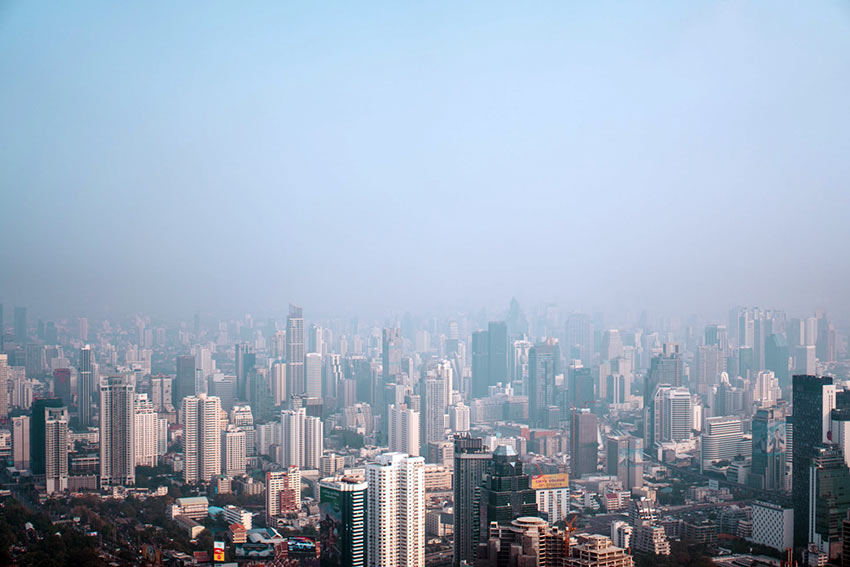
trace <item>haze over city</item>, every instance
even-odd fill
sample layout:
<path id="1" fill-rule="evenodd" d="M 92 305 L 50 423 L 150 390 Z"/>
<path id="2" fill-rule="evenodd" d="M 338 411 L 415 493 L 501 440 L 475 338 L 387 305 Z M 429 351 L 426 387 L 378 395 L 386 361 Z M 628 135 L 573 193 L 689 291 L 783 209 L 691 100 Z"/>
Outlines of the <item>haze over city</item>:
<path id="1" fill-rule="evenodd" d="M 850 567 L 850 159 L 850 5 L 846 2 L 346 2 L 42 2 L 5 0 L 0 9 L 0 567 Z"/>
<path id="2" fill-rule="evenodd" d="M 6 2 L 0 9 L 0 174 L 4 187 L 0 296 L 49 317 L 146 312 L 168 318 L 202 312 L 284 314 L 290 300 L 323 315 L 388 317 L 392 314 L 504 309 L 511 296 L 533 305 L 554 302 L 568 310 L 649 310 L 719 319 L 733 305 L 759 305 L 803 312 L 822 307 L 847 322 L 846 262 L 850 114 L 846 112 L 850 18 L 846 4 L 694 2 L 679 5 L 561 4 L 517 5 L 261 4 L 239 9 L 226 3 L 125 5 Z"/>

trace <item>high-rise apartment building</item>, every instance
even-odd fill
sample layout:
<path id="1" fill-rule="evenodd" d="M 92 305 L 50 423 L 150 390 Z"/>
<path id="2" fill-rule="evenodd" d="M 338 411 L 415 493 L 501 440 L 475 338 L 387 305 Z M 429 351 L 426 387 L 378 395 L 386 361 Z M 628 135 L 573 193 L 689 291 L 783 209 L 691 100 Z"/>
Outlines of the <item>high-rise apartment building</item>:
<path id="1" fill-rule="evenodd" d="M 307 396 L 312 397 L 321 398 L 323 393 L 322 384 L 322 354 L 318 352 L 311 352 L 305 354 L 304 370 L 305 374 L 305 392 Z"/>
<path id="2" fill-rule="evenodd" d="M 810 471 L 812 460 L 817 454 L 817 447 L 829 442 L 828 435 L 832 409 L 836 407 L 835 396 L 835 388 L 832 377 L 819 377 L 811 375 L 794 375 L 793 380 L 793 428 L 792 493 L 794 512 L 794 547 L 804 547 L 809 543 L 810 525 L 810 490 L 811 486 Z"/>
<path id="3" fill-rule="evenodd" d="M 320 530 L 320 541 L 322 548 L 322 565 L 329 567 L 365 567 L 367 560 L 367 495 L 368 483 L 354 478 L 343 476 L 323 478 L 319 483 L 319 497 L 321 517 Z"/>
<path id="4" fill-rule="evenodd" d="M 490 462 L 492 455 L 484 445 L 482 439 L 469 437 L 468 435 L 454 435 L 454 462 L 453 479 L 454 501 L 454 559 L 453 564 L 457 567 L 463 562 L 471 563 L 476 556 L 480 530 L 480 513 L 479 506 L 481 485 Z"/>
<path id="5" fill-rule="evenodd" d="M 282 471 L 266 471 L 265 494 L 266 499 L 265 508 L 267 525 L 272 525 L 273 518 L 285 513 L 296 512 L 301 508 L 301 472 L 298 467 L 290 466 Z"/>
<path id="6" fill-rule="evenodd" d="M 424 422 L 423 426 L 424 434 L 424 443 L 441 441 L 445 438 L 447 405 L 446 400 L 447 398 L 445 390 L 446 382 L 441 379 L 429 379 L 424 382 L 425 391 L 424 394 Z"/>
<path id="7" fill-rule="evenodd" d="M 376 457 L 376 462 L 367 465 L 366 474 L 368 487 L 367 498 L 367 564 L 372 567 L 395 565 L 413 567 L 425 567 L 425 500 L 424 459 L 400 453 L 386 453 Z"/>
<path id="8" fill-rule="evenodd" d="M 84 428 L 92 425 L 93 411 L 92 399 L 95 393 L 95 377 L 94 358 L 93 351 L 90 345 L 86 345 L 80 349 L 80 361 L 78 370 L 77 387 L 77 393 L 78 421 L 80 426 Z"/>
<path id="9" fill-rule="evenodd" d="M 47 494 L 65 491 L 68 487 L 68 452 L 69 430 L 69 417 L 67 407 L 45 408 L 45 481 Z"/>
<path id="10" fill-rule="evenodd" d="M 405 453 L 412 456 L 420 456 L 420 413 L 411 409 L 405 404 L 397 405 L 393 404 L 388 407 L 388 430 L 389 448 L 391 452 Z"/>
<path id="11" fill-rule="evenodd" d="M 286 467 L 295 466 L 300 469 L 317 470 L 323 450 L 323 425 L 320 417 L 308 416 L 305 408 L 300 408 L 296 410 L 288 410 L 281 412 L 280 433 L 281 447 L 280 464 Z"/>
<path id="12" fill-rule="evenodd" d="M 157 466 L 159 453 L 158 449 L 159 417 L 155 410 L 152 402 L 146 394 L 136 394 L 134 407 L 135 411 L 135 466 L 142 466 L 153 467 Z"/>
<path id="13" fill-rule="evenodd" d="M 6 419 L 8 416 L 10 405 L 8 391 L 8 354 L 0 354 L 0 419 Z M 4 334 L 2 328 L 0 328 L 0 335 Z"/>
<path id="14" fill-rule="evenodd" d="M 168 413 L 174 410 L 172 388 L 172 378 L 160 375 L 151 378 L 151 401 L 156 412 Z"/>
<path id="15" fill-rule="evenodd" d="M 197 396 L 189 396 L 183 399 L 182 409 L 184 430 L 184 480 L 187 483 L 208 482 L 221 472 L 221 425 L 220 421 L 221 409 L 220 398 L 201 394 Z"/>
<path id="16" fill-rule="evenodd" d="M 304 329 L 303 310 L 299 307 L 290 304 L 287 322 L 286 339 L 287 382 L 287 392 L 290 396 L 304 393 L 306 389 L 304 364 L 305 358 Z"/>
<path id="17" fill-rule="evenodd" d="M 25 415 L 12 418 L 12 439 L 13 461 L 14 467 L 20 471 L 24 471 L 30 469 L 30 417 Z"/>
<path id="18" fill-rule="evenodd" d="M 246 432 L 236 426 L 232 425 L 226 430 L 221 433 L 221 474 L 230 478 L 245 475 L 247 466 L 247 439 Z"/>
<path id="19" fill-rule="evenodd" d="M 100 470 L 101 486 L 127 486 L 135 484 L 135 387 L 134 377 L 130 374 L 107 376 L 100 381 Z"/>

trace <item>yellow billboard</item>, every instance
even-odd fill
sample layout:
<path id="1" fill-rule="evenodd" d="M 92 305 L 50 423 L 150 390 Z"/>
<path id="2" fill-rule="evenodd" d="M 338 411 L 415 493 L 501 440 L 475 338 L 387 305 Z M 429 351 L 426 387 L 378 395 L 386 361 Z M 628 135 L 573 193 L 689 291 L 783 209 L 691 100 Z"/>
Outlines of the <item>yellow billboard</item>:
<path id="1" fill-rule="evenodd" d="M 531 480 L 531 488 L 538 490 L 543 489 L 547 489 L 564 488 L 569 486 L 569 473 L 559 473 L 557 474 L 544 474 L 532 475 Z"/>

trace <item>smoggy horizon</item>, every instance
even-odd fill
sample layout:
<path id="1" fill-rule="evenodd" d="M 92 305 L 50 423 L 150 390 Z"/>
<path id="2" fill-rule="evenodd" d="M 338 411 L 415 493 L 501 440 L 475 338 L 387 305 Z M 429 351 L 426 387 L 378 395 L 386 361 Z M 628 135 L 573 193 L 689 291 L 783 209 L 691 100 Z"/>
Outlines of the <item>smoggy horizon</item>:
<path id="1" fill-rule="evenodd" d="M 168 320 L 189 319 L 197 312 L 232 318 L 244 312 L 282 317 L 291 301 L 316 318 L 357 316 L 378 321 L 409 313 L 440 316 L 483 309 L 498 317 L 515 295 L 528 313 L 549 302 L 563 311 L 606 312 L 619 322 L 628 310 L 723 323 L 734 305 L 779 308 L 799 317 L 824 309 L 839 326 L 850 322 L 847 293 L 850 193 L 845 188 L 850 170 L 850 116 L 845 109 L 850 77 L 850 11 L 843 3 L 693 3 L 670 6 L 540 4 L 534 7 L 488 4 L 405 6 L 230 5 L 48 5 L 8 2 L 0 11 L 0 176 L 3 192 L 0 298 L 10 319 L 13 306 L 26 305 L 33 317 L 117 316 L 140 312 Z"/>

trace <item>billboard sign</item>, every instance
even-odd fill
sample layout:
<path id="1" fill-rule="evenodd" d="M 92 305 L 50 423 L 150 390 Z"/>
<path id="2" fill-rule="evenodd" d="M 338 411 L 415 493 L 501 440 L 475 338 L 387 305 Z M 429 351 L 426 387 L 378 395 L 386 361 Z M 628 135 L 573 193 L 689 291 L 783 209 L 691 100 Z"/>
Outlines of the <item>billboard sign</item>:
<path id="1" fill-rule="evenodd" d="M 569 474 L 565 473 L 559 473 L 557 474 L 546 474 L 532 475 L 531 480 L 531 488 L 538 490 L 547 489 L 564 488 L 569 487 Z"/>

